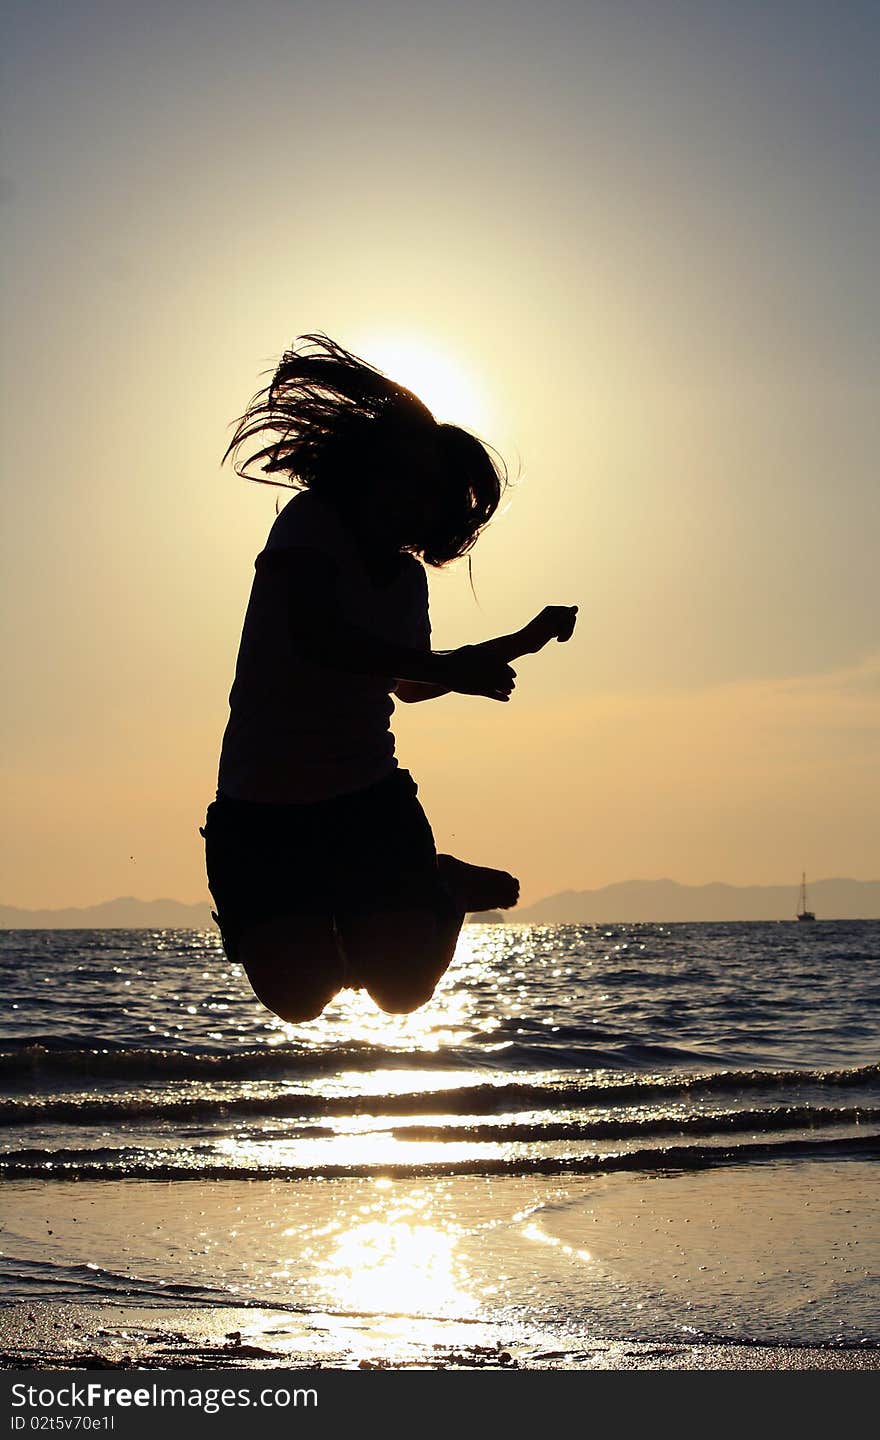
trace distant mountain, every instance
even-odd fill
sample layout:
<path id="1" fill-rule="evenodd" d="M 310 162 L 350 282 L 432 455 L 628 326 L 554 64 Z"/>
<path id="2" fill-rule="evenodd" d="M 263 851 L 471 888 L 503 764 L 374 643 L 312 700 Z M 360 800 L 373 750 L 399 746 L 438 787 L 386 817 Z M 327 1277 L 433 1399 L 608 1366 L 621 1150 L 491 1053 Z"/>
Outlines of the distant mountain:
<path id="1" fill-rule="evenodd" d="M 131 897 L 121 897 L 92 906 L 61 909 L 28 910 L 10 906 L 0 906 L 0 929 L 89 929 L 112 928 L 129 929 L 216 928 L 211 916 L 211 906 L 206 903 L 185 904 L 171 899 L 142 900 Z"/>
<path id="2" fill-rule="evenodd" d="M 536 923 L 591 923 L 649 921 L 663 922 L 690 921 L 794 920 L 797 912 L 799 886 L 733 886 L 720 883 L 689 887 L 666 879 L 654 881 L 638 880 L 614 884 L 595 890 L 561 892 L 508 914 L 510 921 Z M 847 879 L 828 879 L 811 882 L 808 888 L 809 905 L 819 919 L 880 919 L 880 881 L 858 881 Z"/>
<path id="3" fill-rule="evenodd" d="M 468 923 L 574 923 L 769 920 L 794 920 L 797 908 L 799 885 L 738 887 L 719 883 L 693 887 L 666 880 L 615 883 L 597 890 L 564 891 L 517 910 L 479 912 L 468 916 Z M 125 896 L 90 907 L 36 910 L 0 905 L 0 929 L 88 929 L 111 928 L 132 929 L 215 928 L 209 903 L 186 904 L 171 899 L 143 900 Z M 808 887 L 809 905 L 819 919 L 880 919 L 880 881 L 830 879 L 813 882 Z"/>

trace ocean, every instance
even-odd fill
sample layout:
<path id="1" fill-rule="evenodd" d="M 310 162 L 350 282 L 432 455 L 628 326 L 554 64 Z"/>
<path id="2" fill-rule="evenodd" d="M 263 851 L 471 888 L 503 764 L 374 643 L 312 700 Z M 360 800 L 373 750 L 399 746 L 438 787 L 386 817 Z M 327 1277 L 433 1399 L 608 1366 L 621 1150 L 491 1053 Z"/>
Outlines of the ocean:
<path id="1" fill-rule="evenodd" d="M 454 1319 L 558 1344 L 587 1334 L 650 1339 L 693 1337 L 784 1344 L 880 1344 L 880 1215 L 876 1182 L 880 1143 L 880 921 L 580 926 L 468 925 L 434 1001 L 412 1016 L 385 1016 L 361 993 L 346 991 L 318 1021 L 296 1028 L 280 1021 L 258 1004 L 240 970 L 225 959 L 216 931 L 6 931 L 0 937 L 6 1007 L 0 1022 L 4 1201 L 0 1278 L 2 1303 L 76 1301 L 146 1307 L 250 1306 L 347 1317 L 381 1314 L 409 1326 Z"/>

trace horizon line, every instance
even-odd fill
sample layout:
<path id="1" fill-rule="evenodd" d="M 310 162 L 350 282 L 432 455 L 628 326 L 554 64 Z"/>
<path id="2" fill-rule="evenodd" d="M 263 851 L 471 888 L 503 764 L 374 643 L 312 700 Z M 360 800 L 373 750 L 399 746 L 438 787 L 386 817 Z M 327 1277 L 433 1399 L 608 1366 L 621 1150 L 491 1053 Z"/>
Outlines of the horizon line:
<path id="1" fill-rule="evenodd" d="M 718 886 L 729 889 L 800 889 L 800 881 L 770 882 L 748 882 L 742 883 L 719 880 L 698 883 L 677 881 L 667 876 L 651 878 L 637 876 L 625 880 L 608 882 L 603 885 L 578 889 L 571 887 L 543 895 L 528 904 L 535 904 L 561 896 L 594 893 L 626 885 L 653 885 L 670 884 L 682 889 L 701 890 Z M 46 911 L 95 909 L 104 906 L 124 902 L 147 905 L 174 904 L 192 908 L 196 906 L 212 907 L 214 903 L 210 897 L 194 900 L 182 900 L 167 894 L 148 898 L 127 894 L 114 896 L 98 901 L 62 904 L 38 904 L 24 905 L 0 901 L 0 909 L 28 911 Z M 863 880 L 844 875 L 831 875 L 809 882 L 807 888 L 830 883 L 847 883 L 861 885 L 880 885 L 880 878 Z M 528 909 L 527 905 L 516 908 Z"/>

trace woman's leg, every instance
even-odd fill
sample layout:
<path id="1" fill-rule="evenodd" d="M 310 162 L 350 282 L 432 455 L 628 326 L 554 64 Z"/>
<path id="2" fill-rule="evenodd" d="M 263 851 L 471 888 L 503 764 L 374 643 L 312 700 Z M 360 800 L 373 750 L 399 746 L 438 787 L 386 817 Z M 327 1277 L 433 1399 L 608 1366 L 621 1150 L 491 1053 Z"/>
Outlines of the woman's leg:
<path id="1" fill-rule="evenodd" d="M 304 1023 L 317 1017 L 344 985 L 344 965 L 332 917 L 325 915 L 309 916 L 284 916 L 252 924 L 236 937 L 235 957 L 243 966 L 254 991 L 260 1001 L 282 1019 L 290 1023 Z"/>
<path id="2" fill-rule="evenodd" d="M 340 803 L 329 853 L 334 861 L 335 894 L 331 905 L 347 967 L 347 983 L 364 987 L 383 1011 L 408 1014 L 427 1002 L 452 959 L 466 912 L 516 904 L 519 883 L 507 873 L 471 866 L 451 856 L 437 855 L 431 826 L 417 798 L 419 789 L 407 770 L 397 770 L 375 786 Z"/>
<path id="3" fill-rule="evenodd" d="M 513 906 L 518 898 L 519 884 L 508 872 L 470 865 L 449 855 L 437 855 L 437 902 L 434 906 L 337 915 L 339 937 L 352 979 L 363 985 L 379 1008 L 390 1013 L 409 1013 L 427 1003 L 454 956 L 458 937 L 467 911 Z"/>
<path id="4" fill-rule="evenodd" d="M 437 861 L 443 884 L 454 898 L 456 905 L 466 913 L 494 909 L 511 908 L 517 904 L 519 897 L 519 881 L 507 871 L 474 865 L 447 854 L 438 854 Z"/>
<path id="5" fill-rule="evenodd" d="M 269 806 L 224 800 L 209 805 L 206 826 L 199 829 L 205 839 L 208 885 L 218 910 L 214 913 L 228 960 L 243 965 L 256 995 L 266 1007 L 291 1024 L 315 1019 L 343 986 L 344 965 L 329 904 L 320 895 L 320 878 L 306 872 L 310 836 L 300 840 L 292 821 Z M 315 913 L 274 915 L 279 895 L 294 899 L 301 910 L 307 895 L 315 906 Z M 298 880 L 293 897 L 291 875 Z M 290 827 L 297 845 L 291 848 Z"/>
<path id="6" fill-rule="evenodd" d="M 410 1013 L 430 1001 L 437 984 L 452 960 L 465 913 L 450 908 L 446 914 L 423 908 L 345 914 L 337 917 L 339 937 L 348 965 L 351 980 L 366 989 L 379 1008 L 388 1013 Z"/>

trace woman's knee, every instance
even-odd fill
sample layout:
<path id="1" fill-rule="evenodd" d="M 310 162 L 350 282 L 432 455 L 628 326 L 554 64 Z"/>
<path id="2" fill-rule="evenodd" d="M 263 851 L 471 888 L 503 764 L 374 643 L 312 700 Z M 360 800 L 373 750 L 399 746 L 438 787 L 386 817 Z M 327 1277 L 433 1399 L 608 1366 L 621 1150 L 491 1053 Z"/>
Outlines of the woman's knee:
<path id="1" fill-rule="evenodd" d="M 295 1024 L 305 1023 L 318 1017 L 338 992 L 338 988 L 304 983 L 296 977 L 278 979 L 247 973 L 255 995 L 262 1004 L 286 1023 Z"/>
<path id="2" fill-rule="evenodd" d="M 247 930 L 238 942 L 238 956 L 258 1000 L 287 1023 L 305 1023 L 317 1017 L 340 990 L 343 980 L 343 964 L 330 918 L 318 921 L 284 917 Z"/>
<path id="3" fill-rule="evenodd" d="M 351 917 L 340 922 L 340 938 L 350 969 L 380 1009 L 389 1013 L 410 1013 L 428 1002 L 453 957 L 457 935 L 448 934 L 433 912 L 421 909 L 404 911 L 374 913 Z"/>
<path id="4" fill-rule="evenodd" d="M 428 1003 L 432 999 L 438 979 L 422 980 L 406 977 L 396 980 L 367 986 L 370 997 L 382 1012 L 393 1014 L 406 1014 L 411 1013 Z"/>

